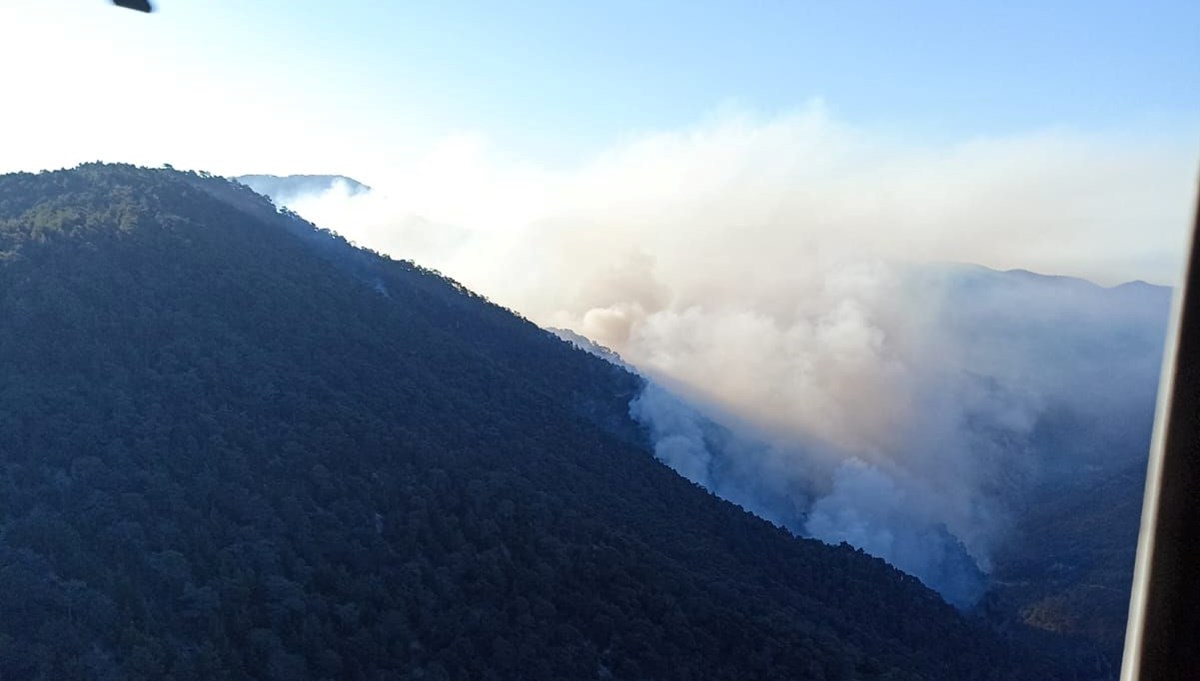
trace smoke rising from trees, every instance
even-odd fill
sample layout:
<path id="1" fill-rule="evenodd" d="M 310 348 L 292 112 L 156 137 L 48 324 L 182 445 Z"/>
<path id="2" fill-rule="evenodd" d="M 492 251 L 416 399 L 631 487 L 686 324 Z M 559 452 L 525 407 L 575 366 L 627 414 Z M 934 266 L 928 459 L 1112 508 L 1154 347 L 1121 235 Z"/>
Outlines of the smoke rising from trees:
<path id="1" fill-rule="evenodd" d="M 568 328 L 613 349 L 667 390 L 644 394 L 630 410 L 655 436 L 657 456 L 699 484 L 799 533 L 856 544 L 917 575 L 959 603 L 972 599 L 971 574 L 988 571 L 991 549 L 1008 528 L 1013 500 L 1038 479 L 1073 468 L 1106 465 L 1101 435 L 1121 439 L 1138 430 L 1153 401 L 1168 293 L 1145 285 L 1106 289 L 1083 282 L 939 263 L 969 263 L 1087 277 L 1107 285 L 1138 278 L 1169 284 L 1175 277 L 1194 186 L 1194 143 L 1167 135 L 1038 131 L 1001 137 L 918 143 L 840 122 L 818 101 L 804 110 L 768 119 L 730 110 L 688 129 L 635 136 L 573 168 L 555 170 L 502 159 L 478 135 L 463 135 L 399 166 L 393 178 L 362 178 L 378 189 L 364 194 L 339 188 L 289 201 L 293 210 L 364 245 L 440 270 L 545 326 Z M 1073 428 L 1081 434 L 1062 446 L 1049 444 Z"/>

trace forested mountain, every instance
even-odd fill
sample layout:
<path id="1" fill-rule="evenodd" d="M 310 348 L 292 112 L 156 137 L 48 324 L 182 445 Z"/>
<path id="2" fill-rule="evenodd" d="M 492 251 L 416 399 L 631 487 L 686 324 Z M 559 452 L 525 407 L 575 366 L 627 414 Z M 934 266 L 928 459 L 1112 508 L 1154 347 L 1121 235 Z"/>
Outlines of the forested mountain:
<path id="1" fill-rule="evenodd" d="M 202 174 L 94 164 L 67 171 L 0 176 L 0 532 L 0 679 L 948 679 L 1055 679 L 1050 662 L 1003 643 L 963 617 L 914 579 L 859 551 L 796 538 L 697 488 L 655 460 L 626 409 L 642 382 L 430 271 L 358 249 L 276 207 L 244 186 Z"/>

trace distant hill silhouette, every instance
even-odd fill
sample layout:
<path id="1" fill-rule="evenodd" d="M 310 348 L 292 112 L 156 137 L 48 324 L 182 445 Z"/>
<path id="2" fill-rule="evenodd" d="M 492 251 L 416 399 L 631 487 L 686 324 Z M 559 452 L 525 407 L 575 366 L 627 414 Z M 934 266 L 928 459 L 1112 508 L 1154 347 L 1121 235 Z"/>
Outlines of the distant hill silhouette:
<path id="1" fill-rule="evenodd" d="M 269 197 L 280 203 L 306 195 L 318 195 L 338 187 L 350 195 L 354 195 L 369 192 L 370 187 L 352 178 L 341 175 L 251 175 L 238 176 L 233 179 L 249 187 L 258 193 Z"/>

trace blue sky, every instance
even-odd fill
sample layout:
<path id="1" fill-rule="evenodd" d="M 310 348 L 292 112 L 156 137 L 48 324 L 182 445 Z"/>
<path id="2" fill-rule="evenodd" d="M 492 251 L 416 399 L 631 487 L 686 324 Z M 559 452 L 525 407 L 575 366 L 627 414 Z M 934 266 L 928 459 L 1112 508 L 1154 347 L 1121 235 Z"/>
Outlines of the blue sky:
<path id="1" fill-rule="evenodd" d="M 688 125 L 725 106 L 739 106 L 769 116 L 820 98 L 843 120 L 904 136 L 939 139 L 1052 127 L 1079 129 L 1196 127 L 1200 94 L 1200 3 L 1188 2 L 725 2 L 488 3 L 310 2 L 291 0 L 158 0 L 158 13 L 147 17 L 109 7 L 103 0 L 9 0 L 0 11 L 6 58 L 22 63 L 41 83 L 37 98 L 57 105 L 78 78 L 110 80 L 118 97 L 104 106 L 130 106 L 152 117 L 172 117 L 170 94 L 194 89 L 193 109 L 258 101 L 239 121 L 264 137 L 272 136 L 271 115 L 294 117 L 327 147 L 404 149 L 420 140 L 458 130 L 482 131 L 502 150 L 548 163 L 566 163 L 633 134 Z M 112 71 L 89 74 L 69 61 L 114 64 Z M 272 162 L 269 143 L 258 163 L 262 170 L 288 171 Z M 214 114 L 212 121 L 230 128 L 237 117 Z M 133 134 L 110 126 L 108 135 Z"/>
<path id="2" fill-rule="evenodd" d="M 499 126 L 521 137 L 536 137 L 548 131 L 582 139 L 611 136 L 631 128 L 677 127 L 727 99 L 767 112 L 790 109 L 815 96 L 823 98 L 849 120 L 930 134 L 1006 132 L 1032 126 L 1106 126 L 1138 118 L 1197 112 L 1200 103 L 1200 3 L 1078 3 L 850 2 L 672 3 L 528 3 L 515 11 L 479 2 L 466 11 L 460 3 L 437 3 L 437 9 L 383 12 L 362 5 L 348 17 L 339 9 L 317 25 L 346 26 L 350 43 L 335 47 L 371 72 L 373 82 L 416 85 L 438 117 L 466 126 Z M 371 65 L 374 48 L 391 44 L 381 56 L 392 65 Z"/>

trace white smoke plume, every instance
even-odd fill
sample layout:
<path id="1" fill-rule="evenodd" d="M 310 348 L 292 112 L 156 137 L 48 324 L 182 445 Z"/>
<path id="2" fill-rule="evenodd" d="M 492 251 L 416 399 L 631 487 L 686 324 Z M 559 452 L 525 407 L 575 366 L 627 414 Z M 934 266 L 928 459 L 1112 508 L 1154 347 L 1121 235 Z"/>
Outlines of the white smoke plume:
<path id="1" fill-rule="evenodd" d="M 655 456 L 688 479 L 711 490 L 710 470 L 712 457 L 704 436 L 704 419 L 698 412 L 676 397 L 651 384 L 643 394 L 633 400 L 630 406 L 630 413 L 636 420 L 647 425 L 654 441 Z"/>
<path id="2" fill-rule="evenodd" d="M 853 458 L 841 464 L 834 473 L 832 492 L 813 503 L 806 529 L 813 536 L 831 543 L 847 542 L 873 555 L 884 557 L 895 566 L 916 576 L 939 591 L 948 602 L 960 606 L 969 606 L 977 600 L 984 588 L 983 576 L 977 561 L 964 551 L 960 543 L 928 505 L 911 497 L 919 490 L 907 489 L 877 468 Z"/>
<path id="3" fill-rule="evenodd" d="M 637 135 L 570 169 L 553 169 L 499 158 L 480 135 L 459 136 L 400 164 L 393 178 L 361 178 L 378 189 L 363 195 L 334 190 L 289 201 L 289 208 L 363 245 L 437 269 L 545 326 L 568 328 L 615 350 L 631 364 L 750 437 L 705 435 L 705 426 L 659 394 L 643 395 L 630 409 L 656 436 L 658 456 L 692 480 L 800 533 L 858 545 L 921 577 L 953 600 L 968 601 L 972 588 L 957 586 L 951 559 L 936 558 L 947 538 L 986 572 L 992 548 L 1007 526 L 1003 497 L 1048 464 L 1016 455 L 1052 411 L 1086 389 L 1084 409 L 1113 414 L 1136 396 L 1100 397 L 1118 374 L 1152 395 L 1160 319 L 1138 317 L 1136 302 L 1107 307 L 1104 296 L 1045 281 L 998 283 L 971 268 L 925 267 L 928 262 L 967 262 L 1088 277 L 1106 284 L 1137 278 L 1170 283 L 1180 257 L 1195 183 L 1196 136 L 1161 131 L 1086 133 L 1052 129 L 997 137 L 919 143 L 844 124 L 816 102 L 801 111 L 768 119 L 730 110 L 686 130 Z M 1085 331 L 1069 329 L 1070 343 L 1053 340 L 1064 313 L 1089 315 L 1108 345 L 1090 356 Z M 1108 329 L 1129 327 L 1134 347 L 1114 366 Z"/>

